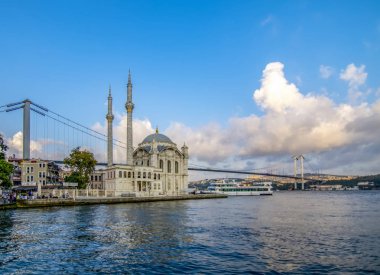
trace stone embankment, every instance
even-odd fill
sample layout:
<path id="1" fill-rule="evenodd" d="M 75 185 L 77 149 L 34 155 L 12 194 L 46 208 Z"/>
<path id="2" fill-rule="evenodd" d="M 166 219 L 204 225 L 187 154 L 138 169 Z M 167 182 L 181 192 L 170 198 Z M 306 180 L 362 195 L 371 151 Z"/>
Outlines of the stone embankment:
<path id="1" fill-rule="evenodd" d="M 200 199 L 208 199 L 227 198 L 227 195 L 219 194 L 198 194 L 194 195 L 193 194 L 189 195 L 176 196 L 144 197 L 87 197 L 67 198 L 36 199 L 32 200 L 18 200 L 16 206 L 11 208 L 28 208 L 41 207 L 64 206 L 88 205 L 97 204 L 105 204 L 128 203 L 150 202 L 165 201 L 187 200 Z"/>

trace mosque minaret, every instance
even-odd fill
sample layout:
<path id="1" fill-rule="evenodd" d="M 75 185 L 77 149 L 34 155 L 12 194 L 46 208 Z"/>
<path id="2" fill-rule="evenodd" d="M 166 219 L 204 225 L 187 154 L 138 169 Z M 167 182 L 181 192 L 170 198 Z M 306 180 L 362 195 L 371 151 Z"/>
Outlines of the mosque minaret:
<path id="1" fill-rule="evenodd" d="M 132 101 L 132 88 L 131 75 L 129 70 L 127 89 L 127 101 L 125 105 L 127 112 L 127 164 L 132 166 L 133 162 L 133 144 L 132 115 L 133 113 L 134 105 Z"/>
<path id="2" fill-rule="evenodd" d="M 112 103 L 111 86 L 109 86 L 108 105 L 108 112 L 106 116 L 108 129 L 107 142 L 107 165 L 112 167 L 113 163 L 113 121 L 114 117 L 112 113 Z"/>

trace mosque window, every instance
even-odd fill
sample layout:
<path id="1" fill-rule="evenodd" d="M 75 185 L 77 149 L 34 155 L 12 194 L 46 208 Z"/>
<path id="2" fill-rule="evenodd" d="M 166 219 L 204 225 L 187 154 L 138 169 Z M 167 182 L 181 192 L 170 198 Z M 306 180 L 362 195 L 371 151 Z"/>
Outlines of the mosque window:
<path id="1" fill-rule="evenodd" d="M 113 178 L 116 178 L 116 171 L 114 171 L 113 174 Z"/>
<path id="2" fill-rule="evenodd" d="M 160 166 L 159 164 L 160 169 L 163 169 L 164 164 L 163 160 L 160 160 Z"/>
<path id="3" fill-rule="evenodd" d="M 151 172 L 148 173 L 148 177 L 150 180 L 151 176 Z"/>
<path id="4" fill-rule="evenodd" d="M 175 173 L 179 174 L 178 173 L 179 169 L 178 168 L 178 163 L 179 162 L 175 161 Z"/>
<path id="5" fill-rule="evenodd" d="M 156 173 L 154 173 L 154 180 L 156 180 Z"/>
<path id="6" fill-rule="evenodd" d="M 167 164 L 167 172 L 170 173 L 171 173 L 171 161 L 168 161 Z"/>
<path id="7" fill-rule="evenodd" d="M 123 176 L 125 179 L 127 177 L 127 173 L 128 172 L 124 171 Z"/>
<path id="8" fill-rule="evenodd" d="M 160 174 L 158 174 L 158 180 L 160 180 Z"/>
<path id="9" fill-rule="evenodd" d="M 131 172 L 128 172 L 128 178 L 131 178 Z"/>
<path id="10" fill-rule="evenodd" d="M 132 175 L 133 179 L 135 177 L 135 173 L 133 171 Z"/>
<path id="11" fill-rule="evenodd" d="M 146 172 L 143 172 L 143 178 L 146 178 Z"/>
<path id="12" fill-rule="evenodd" d="M 122 171 L 119 171 L 119 178 L 122 178 Z"/>
<path id="13" fill-rule="evenodd" d="M 138 178 L 141 178 L 141 172 L 138 172 Z"/>
<path id="14" fill-rule="evenodd" d="M 147 166 L 150 166 L 150 162 L 151 161 L 147 160 Z"/>

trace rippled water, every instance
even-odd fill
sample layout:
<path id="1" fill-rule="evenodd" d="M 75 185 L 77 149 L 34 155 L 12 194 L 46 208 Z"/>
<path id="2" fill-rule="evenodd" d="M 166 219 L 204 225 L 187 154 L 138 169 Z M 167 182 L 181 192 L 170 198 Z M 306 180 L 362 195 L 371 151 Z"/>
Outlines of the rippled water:
<path id="1" fill-rule="evenodd" d="M 232 197 L 225 199 L 87 206 L 57 208 L 24 209 L 5 211 L 0 211 L 0 273 L 34 274 L 51 273 L 199 273 L 245 273 L 249 272 L 268 273 L 351 273 L 380 273 L 380 192 L 376 191 L 338 192 L 277 192 L 271 197 Z"/>

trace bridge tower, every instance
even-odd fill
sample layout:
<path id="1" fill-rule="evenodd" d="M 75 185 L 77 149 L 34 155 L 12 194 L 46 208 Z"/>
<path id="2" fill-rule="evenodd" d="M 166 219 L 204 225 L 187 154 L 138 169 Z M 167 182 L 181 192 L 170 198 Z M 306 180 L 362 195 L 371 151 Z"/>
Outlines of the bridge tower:
<path id="1" fill-rule="evenodd" d="M 294 160 L 294 177 L 296 177 L 297 177 L 297 164 L 298 156 L 294 156 L 292 157 Z M 294 184 L 294 190 L 297 190 L 297 179 L 295 178 L 294 181 L 295 181 Z"/>
<path id="2" fill-rule="evenodd" d="M 24 100 L 23 113 L 23 159 L 25 160 L 29 160 L 30 158 L 30 106 L 31 102 L 29 99 L 25 99 L 27 100 Z"/>
<path id="3" fill-rule="evenodd" d="M 304 157 L 301 153 L 301 155 L 297 157 L 300 159 L 301 165 L 301 177 L 302 185 L 301 189 L 304 190 L 304 167 L 303 163 L 304 159 Z"/>

